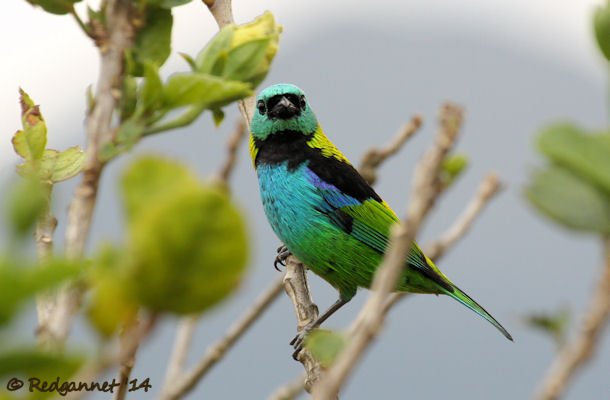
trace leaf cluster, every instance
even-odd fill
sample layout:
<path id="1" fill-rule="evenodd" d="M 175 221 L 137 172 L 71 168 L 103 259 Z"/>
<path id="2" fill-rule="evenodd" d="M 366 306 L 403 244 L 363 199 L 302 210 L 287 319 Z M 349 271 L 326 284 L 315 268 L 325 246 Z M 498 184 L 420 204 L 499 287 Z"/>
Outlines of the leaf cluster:
<path id="1" fill-rule="evenodd" d="M 550 219 L 572 230 L 610 235 L 610 130 L 591 131 L 570 122 L 562 122 L 552 124 L 542 129 L 537 138 L 537 148 L 547 158 L 549 165 L 543 168 L 539 168 L 533 172 L 525 189 L 525 196 L 535 208 Z M 610 64 L 610 0 L 602 6 L 598 7 L 594 14 L 594 31 L 597 43 L 603 56 Z"/>

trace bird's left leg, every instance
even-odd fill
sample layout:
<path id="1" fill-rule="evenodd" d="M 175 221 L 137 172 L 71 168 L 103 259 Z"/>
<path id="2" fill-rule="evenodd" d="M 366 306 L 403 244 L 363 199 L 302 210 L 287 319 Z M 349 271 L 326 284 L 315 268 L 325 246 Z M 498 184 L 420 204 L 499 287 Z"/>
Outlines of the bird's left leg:
<path id="1" fill-rule="evenodd" d="M 300 351 L 303 347 L 304 341 L 308 334 L 314 329 L 318 327 L 333 314 L 343 306 L 348 303 L 351 299 L 351 297 L 346 300 L 340 297 L 337 301 L 330 306 L 325 312 L 316 319 L 305 326 L 304 326 L 292 340 L 290 343 L 294 348 L 293 358 L 297 361 L 297 356 Z"/>
<path id="2" fill-rule="evenodd" d="M 281 245 L 277 250 L 277 255 L 274 261 L 274 268 L 279 271 L 281 270 L 278 266 L 278 263 L 279 264 L 285 267 L 286 265 L 285 261 L 291 254 L 291 253 L 285 245 Z"/>

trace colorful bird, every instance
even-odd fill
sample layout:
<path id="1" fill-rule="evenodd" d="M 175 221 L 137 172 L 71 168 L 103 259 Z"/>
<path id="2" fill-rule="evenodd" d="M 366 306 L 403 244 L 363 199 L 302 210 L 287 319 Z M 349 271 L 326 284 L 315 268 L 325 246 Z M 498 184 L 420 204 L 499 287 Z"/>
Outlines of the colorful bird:
<path id="1" fill-rule="evenodd" d="M 340 298 L 317 319 L 300 331 L 291 344 L 299 351 L 307 334 L 353 298 L 358 287 L 369 288 L 388 244 L 391 226 L 399 221 L 396 215 L 324 134 L 302 90 L 291 84 L 277 84 L 263 90 L 257 98 L 256 109 L 251 121 L 250 152 L 258 176 L 260 192 L 265 212 L 271 226 L 285 247 L 279 248 L 277 262 L 282 262 L 292 253 L 310 269 L 338 290 Z M 414 241 L 396 291 L 448 295 L 472 310 L 491 323 L 508 339 L 513 340 L 505 328 L 482 307 L 450 281 L 421 250 Z"/>

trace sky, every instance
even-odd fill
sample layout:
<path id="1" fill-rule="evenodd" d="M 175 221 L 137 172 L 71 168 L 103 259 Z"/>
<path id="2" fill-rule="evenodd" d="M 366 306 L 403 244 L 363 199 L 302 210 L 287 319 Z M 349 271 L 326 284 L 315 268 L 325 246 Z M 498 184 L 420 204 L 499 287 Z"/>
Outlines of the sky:
<path id="1" fill-rule="evenodd" d="M 537 52 L 542 52 L 571 67 L 598 76 L 603 72 L 593 50 L 588 16 L 597 0 L 551 0 L 479 0 L 463 1 L 441 0 L 384 0 L 372 2 L 333 1 L 315 0 L 289 2 L 276 0 L 257 1 L 239 0 L 233 2 L 237 22 L 249 20 L 269 8 L 285 28 L 283 41 L 293 41 L 306 34 L 312 24 L 332 25 L 344 19 L 354 24 L 372 23 L 381 28 L 399 25 L 405 18 L 433 26 L 454 25 L 467 26 L 473 24 L 483 30 L 490 31 L 499 40 L 505 40 Z M 33 7 L 25 1 L 10 1 L 0 17 L 1 48 L 3 53 L 3 65 L 0 80 L 0 131 L 10 134 L 20 127 L 17 89 L 21 86 L 43 105 L 51 129 L 63 118 L 76 113 L 82 114 L 83 106 L 74 100 L 85 95 L 85 88 L 94 82 L 97 71 L 96 49 L 68 16 L 53 16 Z M 217 30 L 210 15 L 197 0 L 187 5 L 175 9 L 174 47 L 176 51 L 197 52 L 203 41 Z M 0 169 L 15 160 L 9 145 L 5 141 L 0 144 Z M 169 72 L 182 62 L 175 52 L 164 69 Z M 60 131 L 51 139 L 64 142 L 69 133 Z M 81 12 L 84 2 L 78 5 Z M 68 78 L 71 84 L 65 85 Z"/>
<path id="2" fill-rule="evenodd" d="M 371 145 L 387 141 L 401 124 L 416 112 L 424 116 L 424 127 L 402 152 L 382 167 L 377 191 L 400 214 L 404 209 L 413 167 L 431 140 L 439 103 L 449 99 L 466 107 L 466 122 L 457 150 L 468 154 L 471 164 L 466 174 L 439 203 L 419 238 L 424 243 L 441 233 L 461 211 L 486 172 L 495 170 L 507 187 L 487 209 L 470 234 L 443 259 L 439 267 L 505 325 L 516 339 L 512 345 L 477 316 L 447 299 L 421 295 L 400 304 L 391 314 L 382 337 L 375 343 L 345 390 L 344 398 L 357 399 L 410 397 L 419 399 L 458 398 L 516 399 L 529 397 L 555 353 L 552 342 L 522 325 L 522 315 L 567 306 L 576 314 L 585 307 L 601 255 L 595 238 L 562 231 L 531 210 L 520 195 L 530 170 L 543 163 L 531 146 L 537 129 L 549 122 L 566 117 L 592 129 L 607 125 L 607 72 L 591 38 L 590 14 L 597 1 L 418 0 L 361 2 L 309 0 L 291 1 L 233 1 L 237 22 L 246 21 L 269 9 L 284 27 L 280 51 L 264 85 L 288 80 L 304 88 L 327 134 L 355 164 Z M 0 142 L 0 181 L 9 176 L 16 161 L 8 139 L 20 125 L 16 90 L 21 85 L 41 106 L 50 131 L 50 146 L 61 149 L 83 141 L 84 92 L 97 76 L 97 52 L 68 17 L 50 16 L 22 1 L 12 1 L 0 17 L 0 48 L 5 56 L 0 81 L 0 129 L 6 139 Z M 283 296 L 189 398 L 265 398 L 275 387 L 296 377 L 303 369 L 290 358 L 289 340 L 294 334 L 294 319 L 289 301 Z M 256 177 L 243 147 L 233 183 L 236 199 L 246 213 L 254 245 L 249 276 L 237 296 L 203 318 L 189 360 L 194 361 L 277 275 L 271 265 L 278 242 L 267 224 L 258 199 Z M 145 140 L 135 148 L 134 154 L 157 153 L 180 159 L 204 177 L 216 170 L 223 156 L 222 148 L 238 114 L 232 108 L 220 129 L 214 128 L 206 114 L 190 128 Z M 165 76 L 186 68 L 177 51 L 195 54 L 217 29 L 207 11 L 197 2 L 175 9 L 174 53 L 162 71 Z M 122 241 L 122 221 L 115 180 L 132 155 L 113 161 L 104 175 L 91 241 Z M 133 377 L 150 377 L 154 389 L 159 389 L 174 336 L 173 321 L 168 318 L 142 350 Z M 606 333 L 600 356 L 577 378 L 565 399 L 600 399 L 608 394 L 607 371 L 610 360 L 610 341 Z M 337 330 L 348 325 L 366 297 L 364 290 L 326 325 Z M 322 309 L 334 301 L 337 294 L 314 275 L 310 278 L 314 299 Z M 63 218 L 75 181 L 57 187 L 55 210 L 63 232 Z M 84 323 L 77 324 L 73 337 L 76 345 L 91 346 L 91 334 Z M 22 324 L 24 330 L 33 329 L 31 318 Z M 151 398 L 138 393 L 132 398 Z"/>

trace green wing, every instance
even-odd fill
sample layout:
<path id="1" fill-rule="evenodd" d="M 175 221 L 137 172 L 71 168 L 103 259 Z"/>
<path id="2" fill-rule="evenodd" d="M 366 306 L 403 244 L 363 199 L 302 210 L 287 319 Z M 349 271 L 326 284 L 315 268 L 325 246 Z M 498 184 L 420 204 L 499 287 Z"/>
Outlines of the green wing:
<path id="1" fill-rule="evenodd" d="M 330 217 L 335 224 L 356 239 L 382 254 L 386 251 L 389 240 L 391 226 L 400 221 L 396 215 L 385 202 L 371 198 L 357 204 L 352 204 L 334 208 Z M 427 258 L 417 244 L 414 241 L 406 263 L 450 292 L 453 292 L 453 287 L 446 277 L 441 273 L 431 260 Z M 337 193 L 333 191 L 325 201 L 330 205 L 337 200 Z"/>

